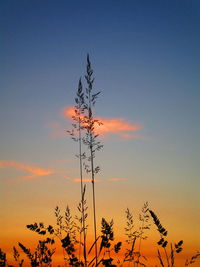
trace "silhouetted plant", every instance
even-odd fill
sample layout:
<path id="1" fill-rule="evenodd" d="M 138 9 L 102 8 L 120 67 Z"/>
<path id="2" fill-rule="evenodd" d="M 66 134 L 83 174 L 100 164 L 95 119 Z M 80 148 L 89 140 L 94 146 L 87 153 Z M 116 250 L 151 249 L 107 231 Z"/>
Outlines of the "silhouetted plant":
<path id="1" fill-rule="evenodd" d="M 74 243 L 78 242 L 76 240 L 76 232 L 77 226 L 74 220 L 73 220 L 68 204 L 65 211 L 65 226 L 64 224 L 63 229 L 70 237 L 71 239 L 71 241 L 72 239 Z"/>
<path id="2" fill-rule="evenodd" d="M 101 261 L 103 261 L 103 260 L 107 253 L 108 258 L 111 259 L 110 254 L 110 249 L 111 243 L 114 239 L 113 226 L 113 219 L 109 224 L 103 217 L 102 219 L 102 223 L 101 221 L 102 227 L 101 233 L 102 232 L 101 238 L 101 242 L 100 247 L 99 254 L 101 253 L 102 249 L 104 250 L 103 255 L 103 257 Z"/>
<path id="3" fill-rule="evenodd" d="M 52 256 L 55 252 L 55 248 L 53 249 L 51 249 L 47 246 L 51 245 L 50 246 L 54 244 L 55 243 L 54 238 L 49 238 L 49 237 L 41 241 L 40 239 L 38 242 L 38 244 L 34 252 L 32 254 L 30 249 L 26 248 L 23 244 L 19 243 L 18 244 L 23 251 L 26 255 L 30 261 L 32 267 L 33 266 L 43 266 L 44 263 L 45 265 L 46 266 L 50 266 L 50 265 L 52 261 Z M 43 223 L 38 223 L 40 224 L 35 223 L 33 224 L 27 225 L 27 228 L 39 234 L 39 235 L 43 235 L 43 236 L 47 234 L 53 235 L 55 231 L 51 225 L 45 227 Z M 16 256 L 17 258 L 17 254 L 16 252 Z"/>
<path id="4" fill-rule="evenodd" d="M 102 123 L 93 117 L 93 107 L 100 92 L 93 94 L 93 84 L 94 80 L 92 76 L 93 76 L 93 71 L 91 67 L 91 63 L 88 54 L 87 57 L 87 62 L 86 73 L 85 77 L 87 85 L 86 90 L 84 95 L 82 88 L 82 82 L 80 78 L 75 100 L 76 104 L 74 108 L 75 113 L 72 117 L 75 123 L 72 124 L 73 128 L 72 131 L 68 131 L 70 134 L 73 140 L 78 141 L 79 145 L 79 156 L 78 154 L 79 162 L 80 175 L 81 187 L 81 200 L 82 222 L 82 229 L 84 237 L 83 250 L 85 265 L 87 265 L 86 250 L 86 233 L 84 208 L 83 191 L 84 190 L 83 183 L 83 173 L 82 166 L 84 165 L 85 169 L 87 173 L 91 173 L 92 190 L 93 208 L 94 231 L 94 235 L 96 262 L 97 266 L 97 245 L 96 241 L 97 237 L 96 222 L 96 214 L 95 191 L 95 176 L 100 170 L 99 166 L 94 166 L 95 151 L 102 149 L 102 146 L 99 141 L 97 141 L 98 134 L 96 134 L 95 129 L 96 125 L 100 125 Z M 82 140 L 89 150 L 89 156 L 86 157 L 85 152 L 82 152 Z M 85 130 L 86 132 L 84 138 L 81 133 Z M 83 162 L 84 159 L 88 159 L 89 163 Z"/>
<path id="5" fill-rule="evenodd" d="M 87 208 L 88 210 L 87 204 L 85 199 L 86 185 L 84 185 L 81 201 L 79 203 L 77 208 L 81 215 L 80 217 L 76 216 L 75 217 L 75 218 L 78 222 L 81 225 L 76 224 L 76 228 L 78 232 L 80 237 L 79 242 L 79 260 L 80 262 L 81 252 L 81 247 L 82 245 L 85 249 L 83 250 L 84 260 L 85 266 L 87 266 L 87 259 L 86 242 L 86 233 L 88 225 L 86 225 L 86 220 L 88 215 L 87 212 Z M 85 236 L 84 241 L 86 243 L 82 243 L 81 236 L 83 231 Z M 84 219 L 84 224 L 83 222 Z"/>
<path id="6" fill-rule="evenodd" d="M 135 257 L 134 251 L 136 239 L 137 238 L 139 233 L 137 233 L 139 232 L 134 230 L 134 223 L 133 216 L 129 209 L 128 207 L 125 212 L 126 214 L 126 221 L 125 234 L 127 237 L 126 241 L 127 245 L 127 246 L 123 262 L 122 261 L 122 265 L 124 262 L 133 262 L 134 260 L 134 255 Z"/>
<path id="7" fill-rule="evenodd" d="M 14 246 L 13 249 L 13 255 L 16 262 L 18 263 L 19 267 L 22 267 L 24 262 L 24 259 L 21 259 L 20 261 L 20 255 L 18 251 Z"/>
<path id="8" fill-rule="evenodd" d="M 37 254 L 36 252 L 32 254 L 30 250 L 31 249 L 26 248 L 23 244 L 19 243 L 18 244 L 19 246 L 26 255 L 30 261 L 32 267 L 39 266 L 38 260 L 37 258 Z"/>
<path id="9" fill-rule="evenodd" d="M 57 222 L 57 227 L 55 230 L 55 234 L 61 242 L 62 247 L 63 249 L 63 253 L 65 265 L 66 265 L 67 260 L 69 262 L 75 261 L 74 259 L 75 257 L 73 252 L 72 254 L 72 250 L 74 250 L 75 253 L 75 244 L 79 242 L 76 239 L 76 228 L 77 228 L 76 224 L 71 215 L 71 213 L 69 208 L 67 205 L 64 216 L 62 215 L 59 207 L 56 207 L 55 212 L 55 214 Z"/>
<path id="10" fill-rule="evenodd" d="M 84 95 L 82 87 L 82 83 L 81 78 L 79 80 L 78 89 L 76 93 L 75 103 L 76 103 L 74 107 L 74 114 L 71 118 L 75 121 L 72 125 L 73 129 L 70 131 L 68 131 L 74 141 L 78 141 L 79 150 L 79 154 L 77 156 L 79 159 L 79 169 L 80 175 L 81 195 L 81 204 L 80 209 L 82 217 L 81 224 L 82 224 L 80 234 L 80 245 L 81 243 L 81 235 L 83 231 L 83 251 L 85 266 L 87 266 L 86 245 L 86 231 L 85 220 L 86 218 L 84 205 L 85 207 L 85 198 L 84 200 L 85 194 L 85 188 L 83 184 L 83 159 L 85 159 L 85 153 L 82 153 L 82 132 L 85 128 L 83 127 L 84 123 L 84 112 L 85 108 Z"/>
<path id="11" fill-rule="evenodd" d="M 63 247 L 64 264 L 67 265 L 67 263 L 72 266 L 84 266 L 84 264 L 81 260 L 81 259 L 76 256 L 77 251 L 75 247 L 79 242 L 76 237 L 77 229 L 79 233 L 81 230 L 82 232 L 82 226 L 80 227 L 76 224 L 71 215 L 71 213 L 69 208 L 68 205 L 63 216 L 59 207 L 56 207 L 55 210 L 56 223 L 56 227 L 54 227 L 50 225 L 46 227 L 43 223 L 36 223 L 28 225 L 27 224 L 27 228 L 41 235 L 45 235 L 48 234 L 52 237 L 50 239 L 49 236 L 46 240 L 50 244 L 54 244 L 55 242 L 55 237 L 57 237 L 60 242 L 62 249 Z M 29 258 L 29 259 L 33 261 L 34 257 L 29 255 L 31 255 L 30 250 L 26 249 L 28 250 L 23 250 Z M 80 207 L 80 211 L 81 213 L 81 209 Z M 80 250 L 79 248 L 79 252 L 80 254 Z"/>
<path id="12" fill-rule="evenodd" d="M 180 242 L 173 244 L 175 245 L 170 244 L 170 255 L 167 251 L 168 242 L 167 239 L 168 232 L 167 231 L 162 225 L 156 214 L 151 210 L 149 210 L 151 216 L 152 216 L 154 223 L 157 227 L 157 229 L 160 235 L 160 239 L 157 243 L 158 245 L 162 247 L 165 253 L 165 257 L 167 264 L 168 267 L 174 267 L 175 259 L 175 253 L 179 254 L 182 250 L 183 240 L 179 241 Z M 164 259 L 163 259 L 159 249 L 158 250 L 158 258 L 161 266 L 163 267 L 165 266 Z"/>
<path id="13" fill-rule="evenodd" d="M 197 253 L 190 258 L 191 259 L 186 259 L 185 266 L 186 267 L 193 264 L 194 263 L 196 263 L 199 259 L 200 261 L 200 253 L 198 250 Z"/>
<path id="14" fill-rule="evenodd" d="M 142 265 L 141 261 L 140 263 L 141 252 L 141 248 L 142 240 L 146 240 L 147 238 L 146 234 L 145 236 L 144 234 L 146 230 L 149 230 L 151 225 L 150 225 L 149 221 L 150 217 L 148 212 L 149 210 L 148 206 L 148 202 L 147 202 L 143 205 L 141 214 L 139 215 L 139 219 L 141 223 L 141 226 L 139 228 L 139 235 L 138 233 L 139 240 L 138 257 L 137 262 L 136 262 L 138 267 L 138 264 Z M 143 257 L 146 261 L 146 257 L 143 256 Z"/>
<path id="15" fill-rule="evenodd" d="M 4 253 L 1 249 L 0 247 L 0 266 L 2 267 L 6 266 L 6 253 Z"/>
<path id="16" fill-rule="evenodd" d="M 120 266 L 124 266 L 122 265 L 127 262 L 130 264 L 133 264 L 133 266 L 138 266 L 138 264 L 143 266 L 147 266 L 139 259 L 142 258 L 146 260 L 147 260 L 145 256 L 141 255 L 140 251 L 141 247 L 141 241 L 147 239 L 147 236 L 144 236 L 144 232 L 150 227 L 149 220 L 149 216 L 147 215 L 148 207 L 148 203 L 146 202 L 143 207 L 142 210 L 142 214 L 139 215 L 139 221 L 142 223 L 138 230 L 135 229 L 135 225 L 134 221 L 133 216 L 129 209 L 127 208 L 125 212 L 126 216 L 126 221 L 125 234 L 127 238 L 126 241 L 126 250 L 124 256 L 124 257 Z M 138 251 L 136 248 L 136 245 L 139 241 L 138 247 Z"/>
<path id="17" fill-rule="evenodd" d="M 166 259 L 167 263 L 167 265 L 168 267 L 170 266 L 169 263 L 169 257 L 167 253 L 166 247 L 168 243 L 168 240 L 167 242 L 166 237 L 168 233 L 166 229 L 161 225 L 160 221 L 156 215 L 152 210 L 149 210 L 151 216 L 152 216 L 154 223 L 157 227 L 157 229 L 160 235 L 160 240 L 156 243 L 164 249 Z M 160 253 L 159 248 L 158 250 L 158 257 L 160 261 L 161 266 L 164 266 L 163 260 Z"/>
<path id="18" fill-rule="evenodd" d="M 44 240 L 39 240 L 38 244 L 34 252 L 32 253 L 30 249 L 26 248 L 23 244 L 19 243 L 18 244 L 19 246 L 26 255 L 30 261 L 30 263 L 32 267 L 43 266 L 51 266 L 52 258 L 53 253 L 54 255 L 55 249 L 50 249 L 48 248 L 48 244 L 52 244 L 52 240 L 48 238 Z"/>
<path id="19" fill-rule="evenodd" d="M 66 237 L 61 240 L 62 244 L 62 246 L 65 250 L 68 256 L 68 259 L 69 265 L 74 266 L 84 266 L 84 263 L 80 261 L 79 260 L 76 256 L 75 254 L 76 250 L 75 248 L 75 244 L 71 239 L 69 233 L 68 233 Z"/>
<path id="20" fill-rule="evenodd" d="M 55 208 L 56 226 L 57 227 L 54 227 L 50 225 L 46 226 L 42 223 L 36 223 L 28 225 L 27 224 L 27 228 L 41 235 L 45 235 L 48 234 L 52 237 L 50 239 L 48 236 L 47 240 L 49 244 L 54 244 L 55 242 L 55 237 L 57 237 L 61 243 L 61 245 L 63 249 L 63 255 L 65 266 L 66 262 L 71 260 L 72 256 L 72 253 L 68 254 L 69 251 L 70 253 L 69 247 L 64 245 L 65 244 L 66 244 L 65 240 L 68 239 L 70 240 L 70 247 L 75 246 L 73 245 L 77 243 L 76 238 L 76 225 L 72 218 L 69 207 L 67 205 L 64 216 L 61 214 L 61 210 L 57 207 Z"/>
<path id="21" fill-rule="evenodd" d="M 112 244 L 114 240 L 113 223 L 114 223 L 112 219 L 110 222 L 107 222 L 103 217 L 101 223 L 102 227 L 101 232 L 102 233 L 101 238 L 101 242 L 98 257 L 100 256 L 101 252 L 103 252 L 103 253 L 102 257 L 98 263 L 99 266 L 100 262 L 103 266 L 113 266 L 111 267 L 117 266 L 112 262 L 116 259 L 114 258 L 112 258 L 111 254 L 113 251 L 116 255 L 120 250 L 122 245 L 122 242 L 119 242 L 115 244 L 112 246 Z"/>
<path id="22" fill-rule="evenodd" d="M 83 139 L 84 144 L 88 147 L 89 151 L 89 155 L 87 158 L 89 162 L 89 164 L 84 163 L 85 168 L 87 173 L 91 173 L 92 190 L 93 208 L 94 233 L 95 250 L 96 262 L 96 267 L 97 265 L 97 244 L 96 240 L 97 240 L 96 217 L 96 213 L 95 190 L 95 176 L 99 171 L 100 170 L 99 166 L 95 166 L 94 164 L 95 152 L 100 150 L 103 147 L 99 141 L 97 141 L 98 134 L 95 131 L 96 124 L 97 125 L 101 125 L 102 123 L 93 116 L 93 107 L 100 92 L 93 94 L 93 84 L 94 80 L 93 75 L 93 71 L 91 65 L 90 58 L 89 60 L 89 55 L 87 55 L 87 62 L 86 73 L 85 77 L 87 84 L 85 96 L 84 109 L 85 109 L 84 124 L 83 124 L 86 130 L 86 133 L 84 138 Z"/>

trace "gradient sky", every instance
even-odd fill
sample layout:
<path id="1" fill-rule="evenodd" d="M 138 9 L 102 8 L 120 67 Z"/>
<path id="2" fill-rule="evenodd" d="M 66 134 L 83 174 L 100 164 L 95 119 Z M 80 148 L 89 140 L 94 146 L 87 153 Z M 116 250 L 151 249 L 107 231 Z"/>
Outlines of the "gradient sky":
<path id="1" fill-rule="evenodd" d="M 53 209 L 58 204 L 64 209 L 68 203 L 74 211 L 79 200 L 78 163 L 74 155 L 77 151 L 76 144 L 66 135 L 65 130 L 70 128 L 71 122 L 65 113 L 73 104 L 79 77 L 84 77 L 87 52 L 90 56 L 95 78 L 95 91 L 102 91 L 95 108 L 95 116 L 102 119 L 108 129 L 100 136 L 105 148 L 97 155 L 96 160 L 102 169 L 96 184 L 97 196 L 97 209 L 99 220 L 103 216 L 114 221 L 123 229 L 122 217 L 127 206 L 133 210 L 136 217 L 145 201 L 149 201 L 150 206 L 159 216 L 175 240 L 184 239 L 189 252 L 200 248 L 199 228 L 200 220 L 200 183 L 199 179 L 200 145 L 199 139 L 200 133 L 200 74 L 200 4 L 199 0 L 139 1 L 106 0 L 96 1 L 63 1 L 3 0 L 0 4 L 0 162 L 0 230 L 0 238 L 8 250 L 17 241 L 26 241 L 27 231 L 24 225 L 37 221 L 51 222 L 53 218 Z M 91 186 L 89 182 L 87 196 L 89 207 L 91 200 Z"/>

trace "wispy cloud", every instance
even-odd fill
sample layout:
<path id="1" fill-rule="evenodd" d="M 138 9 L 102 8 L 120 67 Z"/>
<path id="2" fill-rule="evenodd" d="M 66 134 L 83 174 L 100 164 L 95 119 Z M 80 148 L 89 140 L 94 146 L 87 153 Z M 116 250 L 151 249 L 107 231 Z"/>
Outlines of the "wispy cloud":
<path id="1" fill-rule="evenodd" d="M 72 178 L 71 181 L 74 182 L 79 182 L 82 180 L 79 178 Z M 83 178 L 83 182 L 91 182 L 91 178 Z M 95 179 L 95 182 L 102 182 L 98 179 Z"/>
<path id="2" fill-rule="evenodd" d="M 97 123 L 95 129 L 95 130 L 97 134 L 101 134 L 101 136 L 105 137 L 108 135 L 112 134 L 117 135 L 125 139 L 127 139 L 140 138 L 140 137 L 132 133 L 134 132 L 134 133 L 142 129 L 142 127 L 140 124 L 131 122 L 128 120 L 124 118 L 107 118 L 97 117 L 96 120 L 97 118 L 103 124 L 99 126 Z M 74 107 L 70 106 L 63 109 L 62 113 L 67 119 L 71 119 L 75 114 L 74 109 Z"/>
<path id="3" fill-rule="evenodd" d="M 40 177 L 47 176 L 51 174 L 54 174 L 55 172 L 54 170 L 46 169 L 38 167 L 34 165 L 30 165 L 25 163 L 14 161 L 0 161 L 0 168 L 13 168 L 13 169 L 25 172 L 26 172 L 30 175 L 20 177 L 20 180 L 29 180 Z"/>
<path id="4" fill-rule="evenodd" d="M 128 180 L 125 178 L 109 178 L 105 180 L 95 179 L 95 182 L 106 182 L 104 181 L 113 182 L 118 182 Z M 71 181 L 72 182 L 78 183 L 82 180 L 80 178 L 76 178 L 64 177 L 67 179 Z M 91 178 L 83 178 L 83 182 L 91 182 Z"/>
<path id="5" fill-rule="evenodd" d="M 63 113 L 64 117 L 71 119 L 73 115 L 74 116 L 75 115 L 75 111 L 74 106 L 67 106 L 69 107 L 65 107 L 62 111 L 62 115 Z"/>
<path id="6" fill-rule="evenodd" d="M 111 182 L 115 182 L 128 180 L 125 178 L 108 178 L 107 180 Z"/>
<path id="7" fill-rule="evenodd" d="M 29 181 L 36 178 L 40 178 L 45 176 L 52 175 L 52 174 L 57 175 L 61 178 L 63 178 L 73 183 L 77 183 L 81 182 L 79 177 L 75 177 L 75 178 L 70 175 L 66 175 L 66 171 L 59 170 L 55 170 L 43 168 L 30 164 L 22 163 L 24 162 L 12 161 L 0 161 L 0 169 L 3 168 L 11 168 L 17 171 L 22 172 L 26 172 L 29 174 L 24 176 L 23 176 L 10 180 L 10 182 L 19 181 Z M 109 178 L 105 180 L 95 179 L 95 182 L 106 182 L 104 181 L 113 182 L 117 182 L 127 180 L 126 178 L 122 178 L 119 177 L 115 178 Z M 83 177 L 83 182 L 91 182 L 91 178 L 87 178 Z"/>
<path id="8" fill-rule="evenodd" d="M 96 129 L 96 130 L 98 134 L 106 135 L 109 134 L 113 134 L 118 135 L 126 139 L 136 138 L 136 136 L 131 133 L 134 132 L 141 130 L 141 125 L 132 123 L 127 120 L 123 118 L 108 119 L 104 118 L 98 118 L 102 123 L 102 125 L 98 126 L 97 124 Z"/>

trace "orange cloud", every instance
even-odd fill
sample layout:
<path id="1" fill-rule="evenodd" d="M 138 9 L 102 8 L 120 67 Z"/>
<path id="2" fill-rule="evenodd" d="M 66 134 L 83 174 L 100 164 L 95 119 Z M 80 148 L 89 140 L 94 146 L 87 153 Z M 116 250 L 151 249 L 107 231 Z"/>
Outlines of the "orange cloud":
<path id="1" fill-rule="evenodd" d="M 133 132 L 137 131 L 141 129 L 141 126 L 136 124 L 134 124 L 123 118 L 110 119 L 100 118 L 96 118 L 102 122 L 102 125 L 98 126 L 97 124 L 96 128 L 97 128 L 96 130 L 98 134 L 115 134 L 125 138 L 133 138 L 133 134 L 132 136 L 129 132 Z"/>
<path id="2" fill-rule="evenodd" d="M 83 182 L 91 182 L 91 178 L 83 178 Z M 79 178 L 73 178 L 72 181 L 75 182 L 79 182 L 82 180 Z M 95 182 L 100 182 L 100 180 L 96 179 L 95 178 Z"/>
<path id="3" fill-rule="evenodd" d="M 111 182 L 115 182 L 128 180 L 125 178 L 108 178 L 107 180 Z"/>
<path id="4" fill-rule="evenodd" d="M 37 167 L 38 166 L 29 165 L 21 162 L 11 161 L 0 161 L 0 168 L 13 168 L 17 170 L 24 171 L 30 173 L 30 175 L 22 177 L 20 177 L 24 180 L 31 180 L 31 179 L 40 177 L 49 175 L 55 173 L 55 171 L 51 170 L 49 170 Z"/>
<path id="5" fill-rule="evenodd" d="M 126 139 L 139 138 L 135 135 L 131 133 L 141 130 L 142 128 L 140 124 L 135 124 L 131 122 L 124 118 L 116 118 L 110 119 L 99 117 L 95 118 L 101 122 L 102 122 L 102 125 L 98 126 L 100 125 L 96 124 L 96 128 L 95 130 L 97 134 L 102 134 L 100 135 L 105 136 L 109 134 L 114 134 Z M 71 119 L 75 114 L 74 107 L 70 106 L 63 109 L 62 113 L 66 118 Z"/>
<path id="6" fill-rule="evenodd" d="M 73 115 L 74 117 L 75 115 L 75 110 L 73 106 L 69 106 L 69 107 L 64 108 L 62 112 L 64 116 L 64 117 L 69 118 L 71 119 Z"/>

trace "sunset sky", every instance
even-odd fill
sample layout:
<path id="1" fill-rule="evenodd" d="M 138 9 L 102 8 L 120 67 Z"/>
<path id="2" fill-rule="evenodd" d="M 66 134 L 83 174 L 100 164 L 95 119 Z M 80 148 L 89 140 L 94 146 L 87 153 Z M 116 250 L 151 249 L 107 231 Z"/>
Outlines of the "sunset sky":
<path id="1" fill-rule="evenodd" d="M 78 151 L 77 144 L 71 140 L 66 131 L 71 128 L 70 111 L 73 105 L 79 79 L 81 76 L 85 86 L 86 57 L 89 52 L 95 78 L 94 92 L 101 91 L 95 107 L 95 116 L 103 122 L 99 138 L 104 146 L 103 150 L 96 154 L 95 162 L 102 169 L 96 178 L 96 192 L 98 224 L 99 230 L 101 218 L 114 219 L 116 234 L 122 235 L 125 221 L 124 212 L 128 206 L 133 212 L 136 220 L 144 202 L 148 201 L 150 206 L 157 214 L 168 230 L 172 241 L 184 239 L 186 256 L 200 249 L 199 227 L 200 223 L 200 141 L 200 73 L 200 2 L 196 0 L 177 0 L 161 1 L 138 0 L 64 1 L 2 0 L 0 4 L 0 204 L 0 247 L 11 254 L 13 245 L 20 241 L 27 245 L 38 236 L 25 228 L 26 224 L 41 221 L 54 224 L 54 208 L 58 205 L 64 210 L 68 203 L 73 214 L 77 213 L 77 205 L 80 199 L 79 172 L 76 155 Z M 91 214 L 91 186 L 88 175 L 84 175 L 87 185 L 87 197 L 89 209 Z M 89 216 L 89 224 L 92 232 L 92 221 Z"/>

